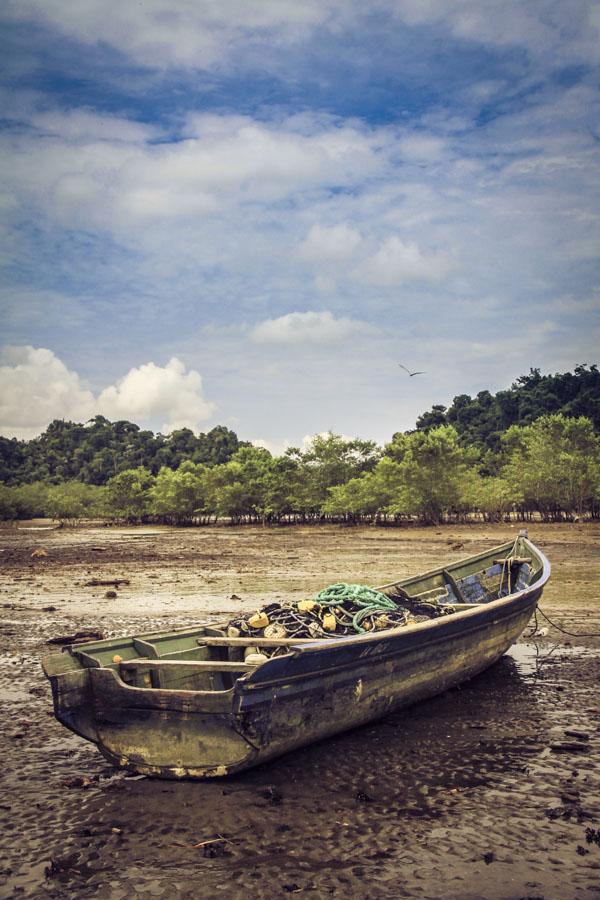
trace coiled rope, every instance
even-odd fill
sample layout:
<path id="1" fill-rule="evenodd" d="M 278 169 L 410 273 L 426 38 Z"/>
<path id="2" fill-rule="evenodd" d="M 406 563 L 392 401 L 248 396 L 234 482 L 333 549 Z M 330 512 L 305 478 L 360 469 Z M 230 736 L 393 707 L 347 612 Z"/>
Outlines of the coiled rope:
<path id="1" fill-rule="evenodd" d="M 348 602 L 359 609 L 352 615 L 352 627 L 359 633 L 364 633 L 365 629 L 361 626 L 361 622 L 368 616 L 379 612 L 384 613 L 392 611 L 397 612 L 399 607 L 390 597 L 374 589 L 364 585 L 344 583 L 336 583 L 325 588 L 315 595 L 315 600 L 321 607 L 328 608 L 336 615 L 336 608 Z"/>

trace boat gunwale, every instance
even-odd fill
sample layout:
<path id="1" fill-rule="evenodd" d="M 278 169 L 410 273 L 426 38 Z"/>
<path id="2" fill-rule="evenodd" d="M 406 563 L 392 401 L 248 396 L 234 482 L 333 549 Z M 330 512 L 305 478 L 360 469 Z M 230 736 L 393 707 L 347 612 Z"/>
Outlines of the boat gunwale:
<path id="1" fill-rule="evenodd" d="M 252 681 L 251 676 L 258 674 L 265 663 L 235 680 L 231 688 L 216 691 L 192 690 L 181 688 L 153 688 L 136 686 L 123 681 L 118 672 L 111 666 L 97 668 L 110 672 L 122 693 L 131 697 L 145 695 L 158 700 L 159 696 L 170 697 L 176 695 L 194 697 L 199 700 L 205 698 L 218 697 L 222 700 L 232 699 L 239 690 L 253 690 L 270 689 L 274 686 L 300 680 L 312 679 L 346 669 L 353 669 L 362 662 L 359 657 L 342 662 L 333 663 L 324 668 L 291 674 L 274 675 L 268 679 Z M 427 621 L 409 629 L 403 626 L 378 633 L 379 642 L 400 637 L 411 638 L 417 629 L 429 631 L 428 640 L 420 646 L 432 646 L 449 640 L 452 636 L 434 633 L 439 630 L 430 627 L 436 624 L 448 626 L 451 619 L 457 621 L 454 616 Z M 311 646 L 310 650 L 323 650 L 338 646 L 348 647 L 366 644 L 365 637 L 373 639 L 376 635 L 357 635 L 363 640 L 340 639 L 327 642 L 327 646 L 319 645 Z M 361 660 L 365 664 L 374 662 L 381 663 L 397 657 L 402 648 L 396 646 L 375 656 L 367 656 Z M 536 583 L 527 589 L 511 595 L 507 598 L 501 598 L 503 607 L 509 607 L 505 600 L 525 599 L 527 595 L 544 588 Z M 477 631 L 484 625 L 474 621 L 469 628 L 462 629 L 458 634 L 467 635 Z M 300 651 L 293 650 L 288 654 L 274 658 L 281 661 L 305 652 L 310 648 L 304 647 Z M 479 604 L 479 610 L 466 610 L 467 614 L 490 610 L 491 603 Z M 514 615 L 520 615 L 517 610 Z"/>
<path id="2" fill-rule="evenodd" d="M 540 550 L 530 543 L 528 538 L 519 538 L 496 545 L 490 549 L 471 556 L 464 557 L 450 564 L 432 569 L 404 579 L 397 579 L 374 589 L 382 592 L 387 589 L 412 583 L 440 574 L 445 570 L 452 571 L 468 563 L 478 562 L 494 554 L 514 547 L 516 540 L 522 539 L 532 546 L 534 551 L 549 568 L 549 562 Z M 204 626 L 186 626 L 168 631 L 163 629 L 134 636 L 141 640 L 153 637 L 169 635 L 193 635 L 197 633 L 199 627 L 206 627 L 217 628 L 220 622 L 211 622 Z M 63 648 L 64 652 L 72 648 L 85 647 L 87 644 L 73 644 Z M 355 636 L 352 635 L 331 639 L 335 641 L 354 639 Z M 94 645 L 109 643 L 118 639 L 110 638 L 103 641 L 94 642 Z M 319 640 L 326 641 L 331 640 L 324 638 Z M 402 628 L 406 626 L 398 626 Z"/>
<path id="3" fill-rule="evenodd" d="M 160 693 L 167 695 L 180 694 L 200 697 L 217 695 L 223 698 L 234 694 L 238 685 L 240 689 L 261 689 L 277 682 L 317 676 L 327 670 L 317 670 L 289 675 L 283 673 L 278 677 L 274 672 L 272 677 L 260 679 L 260 673 L 267 664 L 300 656 L 309 653 L 361 646 L 404 638 L 409 644 L 413 645 L 412 637 L 416 634 L 427 634 L 427 645 L 439 644 L 452 637 L 438 632 L 457 622 L 457 616 L 462 623 L 473 620 L 469 627 L 460 629 L 463 635 L 477 631 L 480 626 L 476 620 L 507 609 L 518 601 L 525 601 L 532 593 L 541 593 L 550 575 L 550 564 L 545 555 L 526 539 L 524 539 L 529 547 L 542 563 L 542 570 L 538 579 L 519 591 L 486 603 L 474 604 L 472 609 L 463 609 L 450 616 L 443 616 L 407 627 L 401 626 L 383 631 L 320 640 L 291 647 L 288 653 L 270 659 L 236 679 L 232 687 L 225 690 L 215 691 L 139 687 L 125 683 L 112 666 L 102 667 L 111 671 L 123 690 L 131 695 L 147 693 L 156 696 Z M 399 654 L 400 649 L 397 645 L 386 652 L 377 655 L 377 661 L 384 661 Z M 356 658 L 345 662 L 331 665 L 326 669 L 354 667 L 360 660 Z M 501 547 L 496 547 L 481 556 L 484 558 L 498 551 Z M 477 557 L 468 557 L 465 561 L 477 561 Z M 178 661 L 171 661 L 174 666 Z"/>
<path id="4" fill-rule="evenodd" d="M 542 590 L 550 577 L 551 568 L 548 558 L 527 537 L 520 535 L 517 539 L 498 545 L 473 556 L 464 557 L 448 566 L 441 566 L 407 579 L 393 581 L 376 589 L 382 591 L 443 574 L 444 570 L 459 569 L 466 565 L 478 562 L 516 546 L 517 541 L 522 541 L 542 565 L 541 573 L 535 582 L 527 585 L 521 590 L 485 603 L 474 603 L 472 608 L 457 610 L 448 616 L 444 616 L 407 626 L 400 626 L 375 632 L 316 639 L 305 643 L 291 645 L 287 653 L 269 659 L 235 680 L 234 684 L 257 686 L 264 683 L 254 679 L 264 667 L 277 661 L 304 654 L 372 644 L 403 636 L 434 632 L 446 626 L 451 621 L 463 621 L 481 616 L 484 612 L 500 610 L 531 593 Z M 135 636 L 144 639 L 154 635 L 178 634 L 185 633 L 193 635 L 198 633 L 198 628 L 188 627 L 170 632 L 161 631 Z M 87 648 L 93 650 L 89 643 L 71 645 L 62 650 L 86 653 Z M 139 688 L 122 682 L 125 687 L 138 691 L 161 690 L 156 688 Z M 109 645 L 116 639 L 112 638 L 98 643 Z M 215 693 L 191 690 L 185 693 Z M 450 610 L 454 604 L 445 604 Z M 219 627 L 216 623 L 207 627 Z M 99 665 L 98 668 L 113 668 Z"/>
<path id="5" fill-rule="evenodd" d="M 542 563 L 541 574 L 537 580 L 518 591 L 485 603 L 475 603 L 472 608 L 458 610 L 450 616 L 444 616 L 407 626 L 400 626 L 376 632 L 366 632 L 362 634 L 341 636 L 337 638 L 324 638 L 294 647 L 294 653 L 308 653 L 321 649 L 328 649 L 337 646 L 347 646 L 354 643 L 369 643 L 383 640 L 387 637 L 408 633 L 412 634 L 445 625 L 451 617 L 455 622 L 456 617 L 473 617 L 480 614 L 485 610 L 497 610 L 509 605 L 524 595 L 543 588 L 549 579 L 551 570 L 549 561 L 542 552 L 526 538 L 522 539 Z M 482 554 L 465 558 L 452 566 L 458 566 L 469 562 L 476 562 L 499 551 L 514 546 L 515 542 L 511 541 L 504 545 L 500 545 Z M 444 566 L 419 575 L 416 581 L 442 573 Z M 407 582 L 396 581 L 376 589 L 381 591 Z M 453 604 L 446 604 L 447 608 L 452 609 Z M 256 672 L 263 666 L 258 666 Z"/>

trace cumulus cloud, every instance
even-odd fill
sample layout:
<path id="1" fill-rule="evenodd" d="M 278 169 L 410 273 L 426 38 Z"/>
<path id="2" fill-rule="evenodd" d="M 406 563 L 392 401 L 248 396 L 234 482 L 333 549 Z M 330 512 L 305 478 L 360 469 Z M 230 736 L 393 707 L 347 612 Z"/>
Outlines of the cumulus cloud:
<path id="1" fill-rule="evenodd" d="M 300 246 L 299 251 L 301 257 L 311 262 L 339 262 L 345 260 L 353 255 L 361 242 L 361 235 L 354 229 L 345 223 L 331 226 L 313 225 Z"/>
<path id="2" fill-rule="evenodd" d="M 54 418 L 84 422 L 97 413 L 113 419 L 130 419 L 137 423 L 164 419 L 163 432 L 182 427 L 196 429 L 215 412 L 216 406 L 203 397 L 201 375 L 195 370 L 187 371 L 183 363 L 174 357 L 163 368 L 151 362 L 132 369 L 114 385 L 107 387 L 97 397 L 83 385 L 78 374 L 70 369 L 49 349 L 26 346 L 4 348 L 2 355 L 4 365 L 0 366 L 0 434 L 26 439 L 39 435 Z"/>
<path id="3" fill-rule="evenodd" d="M 15 123 L 2 137 L 9 179 L 1 186 L 0 211 L 8 223 L 1 239 L 16 287 L 3 302 L 5 340 L 44 348 L 69 337 L 98 371 L 103 346 L 124 363 L 105 378 L 112 383 L 140 360 L 167 360 L 176 340 L 185 359 L 202 358 L 202 374 L 211 378 L 211 398 L 239 418 L 242 433 L 270 438 L 329 427 L 351 429 L 340 417 L 345 414 L 368 432 L 390 433 L 448 391 L 473 390 L 463 366 L 450 386 L 447 358 L 435 385 L 433 373 L 398 403 L 397 387 L 390 377 L 396 355 L 410 363 L 411 346 L 401 351 L 398 340 L 429 337 L 432 317 L 450 342 L 466 333 L 484 345 L 490 330 L 501 334 L 506 313 L 527 307 L 533 319 L 519 330 L 536 335 L 537 322 L 560 314 L 547 306 L 549 296 L 589 297 L 593 252 L 598 243 L 597 143 L 594 139 L 598 96 L 589 68 L 572 64 L 585 54 L 585 41 L 598 53 L 598 16 L 588 22 L 584 0 L 541 0 L 536 7 L 512 0 L 495 8 L 479 0 L 369 0 L 361 4 L 362 30 L 348 24 L 358 0 L 341 0 L 333 18 L 334 0 L 298 4 L 295 0 L 182 0 L 119 4 L 112 0 L 8 0 L 9 15 L 37 26 L 10 30 L 28 41 L 23 65 L 39 66 L 35 79 L 10 80 L 39 86 L 0 96 Z M 547 334 L 543 350 L 521 346 L 514 377 L 534 364 L 556 371 L 570 346 L 565 367 L 592 356 L 591 326 L 595 309 L 574 317 L 569 336 Z M 107 414 L 133 418 L 157 409 L 155 428 L 203 415 L 202 401 L 176 413 L 140 401 L 139 379 L 127 376 L 103 393 Z M 8 418 L 17 423 L 39 404 L 48 385 L 40 378 L 40 387 L 15 403 Z M 89 82 L 65 93 L 61 88 L 81 65 L 82 51 L 90 61 Z M 282 46 L 316 27 L 319 40 L 296 51 Z M 50 403 L 52 416 L 84 417 L 64 399 Z M 344 337 L 359 333 L 364 353 L 350 359 Z M 86 408 L 88 386 L 76 380 L 68 393 Z M 370 336 L 365 352 L 366 320 L 374 314 L 385 327 Z M 155 69 L 131 68 L 108 45 Z M 219 58 L 211 73 L 182 72 L 180 66 L 199 67 Z M 486 296 L 499 297 L 499 307 L 480 316 Z M 92 111 L 101 96 L 103 109 L 128 110 L 122 117 Z M 54 109 L 78 97 L 81 109 Z M 194 113 L 199 107 L 226 110 L 223 114 Z M 310 104 L 341 113 L 306 112 Z M 283 314 L 318 307 L 332 312 Z M 281 375 L 265 367 L 265 358 L 281 367 Z M 235 59 L 235 72 L 225 71 L 226 58 Z M 269 95 L 279 107 L 260 105 Z M 98 388 L 89 414 L 98 411 Z M 305 372 L 310 345 L 312 373 Z M 48 421 L 36 413 L 39 431 Z M 45 78 L 50 62 L 57 77 Z M 212 320 L 215 332 L 200 333 Z"/>
<path id="4" fill-rule="evenodd" d="M 29 346 L 15 347 L 10 346 L 3 349 L 2 359 L 5 364 L 0 367 L 0 433 L 10 437 L 30 438 L 40 433 L 50 421 L 56 418 L 85 421 L 93 414 L 94 395 L 83 386 L 77 373 L 70 371 L 51 350 Z"/>
<path id="5" fill-rule="evenodd" d="M 102 391 L 97 400 L 98 410 L 109 418 L 130 418 L 136 421 L 166 416 L 167 420 L 163 427 L 164 432 L 183 427 L 197 428 L 199 423 L 209 418 L 216 409 L 215 405 L 205 400 L 202 393 L 202 377 L 195 369 L 187 372 L 184 364 L 173 356 L 164 368 L 151 362 L 132 369 L 118 382 Z"/>
<path id="6" fill-rule="evenodd" d="M 454 262 L 447 256 L 440 253 L 424 253 L 414 241 L 405 241 L 394 234 L 386 239 L 378 251 L 365 261 L 359 271 L 367 280 L 380 285 L 392 285 L 413 281 L 436 282 L 448 275 L 454 268 Z"/>
<path id="7" fill-rule="evenodd" d="M 599 55 L 598 35 L 600 20 L 595 11 L 596 4 L 587 0 L 575 0 L 567 4 L 558 0 L 543 0 L 533 5 L 524 4 L 521 0 L 506 0 L 500 5 L 473 0 L 404 0 L 399 4 L 385 4 L 399 18 L 410 25 L 430 25 L 439 27 L 463 39 L 489 45 L 523 47 L 537 57 L 574 58 L 597 60 Z"/>
<path id="8" fill-rule="evenodd" d="M 292 446 L 290 439 L 284 439 L 280 441 L 274 441 L 261 438 L 257 438 L 250 441 L 251 444 L 256 447 L 265 449 L 269 451 L 273 457 L 279 457 L 283 455 L 288 447 Z"/>
<path id="9" fill-rule="evenodd" d="M 303 313 L 295 312 L 273 319 L 267 319 L 257 325 L 251 333 L 251 339 L 256 342 L 278 344 L 324 344 L 339 341 L 353 335 L 374 330 L 368 323 L 344 317 L 335 318 L 330 311 L 316 312 L 311 311 Z"/>

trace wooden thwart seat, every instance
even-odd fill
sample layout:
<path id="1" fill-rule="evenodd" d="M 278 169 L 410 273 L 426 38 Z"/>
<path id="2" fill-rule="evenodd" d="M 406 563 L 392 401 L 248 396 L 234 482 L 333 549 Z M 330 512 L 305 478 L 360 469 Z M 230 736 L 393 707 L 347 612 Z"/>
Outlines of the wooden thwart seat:
<path id="1" fill-rule="evenodd" d="M 256 668 L 256 664 L 223 660 L 175 660 L 137 659 L 120 662 L 120 669 L 126 671 L 139 669 L 150 670 L 169 670 L 193 673 L 198 672 L 222 671 L 227 672 L 252 671 Z"/>

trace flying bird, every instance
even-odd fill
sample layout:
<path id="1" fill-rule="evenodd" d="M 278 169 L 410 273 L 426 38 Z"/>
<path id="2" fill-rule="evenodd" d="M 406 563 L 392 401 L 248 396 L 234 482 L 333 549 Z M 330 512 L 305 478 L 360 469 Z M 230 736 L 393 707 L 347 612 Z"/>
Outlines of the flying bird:
<path id="1" fill-rule="evenodd" d="M 405 366 L 404 365 L 399 363 L 398 365 L 407 372 L 410 377 L 414 377 L 415 375 L 426 374 L 426 372 L 422 371 L 418 371 L 412 372 Z"/>

